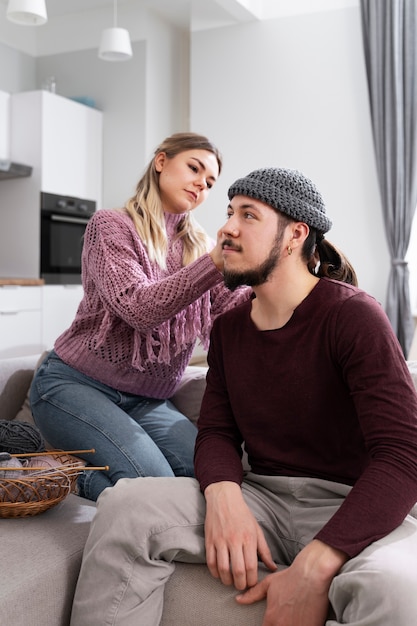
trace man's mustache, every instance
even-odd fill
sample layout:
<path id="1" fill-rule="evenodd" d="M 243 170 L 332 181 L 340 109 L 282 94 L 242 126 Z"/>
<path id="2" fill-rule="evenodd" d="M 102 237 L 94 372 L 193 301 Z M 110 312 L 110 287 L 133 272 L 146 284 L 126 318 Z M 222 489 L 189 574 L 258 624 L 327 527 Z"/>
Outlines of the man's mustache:
<path id="1" fill-rule="evenodd" d="M 223 250 L 226 246 L 230 249 L 240 252 L 242 251 L 242 247 L 239 245 L 234 244 L 232 240 L 226 239 L 222 242 L 221 246 Z"/>

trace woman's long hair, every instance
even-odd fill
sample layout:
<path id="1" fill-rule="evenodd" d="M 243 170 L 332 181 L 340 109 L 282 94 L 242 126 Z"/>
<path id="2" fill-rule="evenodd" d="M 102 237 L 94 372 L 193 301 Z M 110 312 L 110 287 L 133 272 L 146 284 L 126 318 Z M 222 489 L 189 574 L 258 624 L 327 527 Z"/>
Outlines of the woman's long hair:
<path id="1" fill-rule="evenodd" d="M 128 200 L 124 208 L 131 217 L 140 238 L 146 246 L 150 260 L 155 262 L 165 270 L 168 245 L 163 209 L 160 196 L 159 185 L 159 174 L 156 170 L 153 157 L 146 170 L 136 187 L 135 195 Z M 189 211 L 179 223 L 177 237 L 183 239 L 184 250 L 183 257 L 183 265 L 187 265 L 211 249 L 211 240 Z M 217 148 L 204 136 L 193 133 L 176 133 L 163 141 L 154 152 L 154 158 L 159 152 L 164 152 L 169 160 L 182 152 L 190 150 L 206 150 L 214 154 L 217 160 L 220 175 L 222 167 L 222 157 Z"/>

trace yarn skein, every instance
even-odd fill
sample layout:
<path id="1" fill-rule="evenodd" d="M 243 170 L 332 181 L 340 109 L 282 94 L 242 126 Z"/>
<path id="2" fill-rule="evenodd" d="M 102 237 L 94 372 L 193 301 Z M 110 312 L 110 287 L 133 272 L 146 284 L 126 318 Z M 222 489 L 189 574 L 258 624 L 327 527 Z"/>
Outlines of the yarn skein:
<path id="1" fill-rule="evenodd" d="M 7 453 L 0 453 L 0 479 L 11 479 L 21 477 L 23 473 L 21 468 L 23 467 L 22 463 L 16 458 L 12 457 Z M 2 467 L 13 468 L 17 468 L 12 470 L 13 469 L 2 469 Z"/>
<path id="2" fill-rule="evenodd" d="M 45 451 L 45 444 L 42 436 L 38 429 L 28 422 L 20 422 L 5 420 L 0 420 L 0 452 L 6 451 L 12 454 L 16 454 Z"/>
<path id="3" fill-rule="evenodd" d="M 32 457 L 27 461 L 26 466 L 27 467 L 33 468 L 33 471 L 37 471 L 40 468 L 46 468 L 51 469 L 58 468 L 62 467 L 62 463 L 59 459 L 52 456 L 47 455 L 40 457 Z"/>

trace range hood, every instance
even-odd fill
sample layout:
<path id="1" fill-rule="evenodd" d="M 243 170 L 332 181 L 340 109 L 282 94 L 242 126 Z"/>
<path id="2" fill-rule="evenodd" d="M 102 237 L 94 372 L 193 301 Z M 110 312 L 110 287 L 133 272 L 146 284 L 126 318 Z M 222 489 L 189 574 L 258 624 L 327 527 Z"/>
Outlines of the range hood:
<path id="1" fill-rule="evenodd" d="M 29 166 L 17 163 L 7 160 L 0 160 L 0 180 L 19 178 L 31 176 L 33 168 Z"/>

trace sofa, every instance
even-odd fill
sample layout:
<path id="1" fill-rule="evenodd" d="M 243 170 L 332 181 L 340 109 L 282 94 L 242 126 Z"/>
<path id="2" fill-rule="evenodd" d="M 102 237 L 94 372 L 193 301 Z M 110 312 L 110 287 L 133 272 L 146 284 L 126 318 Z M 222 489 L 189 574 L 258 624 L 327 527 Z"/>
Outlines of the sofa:
<path id="1" fill-rule="evenodd" d="M 28 517 L 0 519 L 2 551 L 0 578 L 0 624 L 14 626 L 68 626 L 70 619 L 71 606 L 81 562 L 83 549 L 95 511 L 95 504 L 70 493 L 63 502 L 43 513 Z M 205 565 L 178 563 L 165 591 L 165 603 L 161 626 L 261 626 L 265 603 L 261 602 L 247 607 L 239 606 L 234 599 L 236 592 L 233 587 L 225 587 L 217 580 L 211 577 Z M 39 356 L 0 359 L 0 419 L 15 420 L 33 423 L 27 394 Z M 187 368 L 183 381 L 173 399 L 178 408 L 193 421 L 197 419 L 201 398 L 205 385 L 206 366 L 193 365 Z M 408 363 L 417 390 L 417 360 Z M 263 577 L 266 573 L 261 567 L 260 573 Z"/>
<path id="2" fill-rule="evenodd" d="M 83 549 L 95 511 L 95 503 L 70 493 L 60 504 L 38 515 L 13 518 L 0 518 L 0 527 L 2 551 L 0 574 L 0 624 L 6 626 L 68 626 L 70 619 L 71 607 L 81 563 Z M 217 580 L 211 577 L 205 565 L 177 564 L 176 569 L 165 589 L 165 605 L 161 626 L 261 626 L 264 609 L 264 602 L 248 607 L 239 606 L 234 599 L 236 592 L 232 587 L 225 587 Z M 36 367 L 40 359 L 40 355 L 0 359 L 0 420 L 14 420 L 33 423 L 27 394 Z M 187 368 L 181 384 L 172 400 L 180 410 L 192 420 L 196 421 L 205 384 L 206 366 L 194 364 Z"/>

